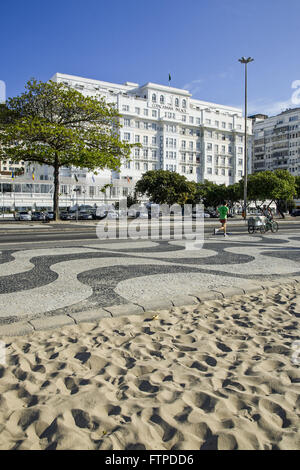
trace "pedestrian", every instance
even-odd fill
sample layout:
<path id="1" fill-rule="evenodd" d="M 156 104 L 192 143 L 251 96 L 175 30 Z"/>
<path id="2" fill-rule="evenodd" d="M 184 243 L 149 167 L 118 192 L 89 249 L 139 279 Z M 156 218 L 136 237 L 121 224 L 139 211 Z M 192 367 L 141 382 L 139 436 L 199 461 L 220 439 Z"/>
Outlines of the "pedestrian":
<path id="1" fill-rule="evenodd" d="M 223 201 L 222 205 L 220 207 L 219 206 L 217 210 L 219 214 L 219 220 L 221 224 L 221 228 L 219 229 L 214 228 L 214 234 L 217 234 L 219 231 L 223 231 L 224 233 L 224 237 L 226 237 L 227 236 L 226 229 L 227 216 L 229 211 L 228 205 L 226 201 Z"/>

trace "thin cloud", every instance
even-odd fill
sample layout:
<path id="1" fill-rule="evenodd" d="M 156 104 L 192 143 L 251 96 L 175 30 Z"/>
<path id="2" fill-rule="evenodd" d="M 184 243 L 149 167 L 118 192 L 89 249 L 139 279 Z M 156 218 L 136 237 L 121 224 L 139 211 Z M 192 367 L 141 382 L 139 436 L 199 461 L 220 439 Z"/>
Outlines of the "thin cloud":
<path id="1" fill-rule="evenodd" d="M 191 80 L 193 81 L 186 83 L 182 88 L 188 91 L 193 95 L 197 94 L 198 92 L 202 90 L 202 86 L 201 85 L 206 81 L 202 79 Z"/>

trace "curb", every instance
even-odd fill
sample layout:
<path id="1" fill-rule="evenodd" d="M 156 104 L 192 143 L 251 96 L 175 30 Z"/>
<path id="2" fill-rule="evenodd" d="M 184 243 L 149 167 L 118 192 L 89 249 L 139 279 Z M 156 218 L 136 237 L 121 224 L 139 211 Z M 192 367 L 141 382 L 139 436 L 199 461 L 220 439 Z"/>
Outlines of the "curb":
<path id="1" fill-rule="evenodd" d="M 175 307 L 193 307 L 208 301 L 229 299 L 233 297 L 243 297 L 244 295 L 257 294 L 263 291 L 288 285 L 293 286 L 300 284 L 300 276 L 296 276 L 274 281 L 267 281 L 260 285 L 256 284 L 250 282 L 242 288 L 232 287 L 213 290 L 204 290 L 187 295 L 175 296 L 171 299 L 154 299 L 150 302 L 131 303 L 111 306 L 100 308 L 96 310 L 90 310 L 63 315 L 45 316 L 37 319 L 0 325 L 0 338 L 5 337 L 22 336 L 30 334 L 36 331 L 40 331 L 60 328 L 64 326 L 69 326 L 81 323 L 96 323 L 103 318 L 116 318 L 121 316 L 125 316 L 145 314 L 149 312 L 156 312 L 162 310 L 170 310 Z"/>

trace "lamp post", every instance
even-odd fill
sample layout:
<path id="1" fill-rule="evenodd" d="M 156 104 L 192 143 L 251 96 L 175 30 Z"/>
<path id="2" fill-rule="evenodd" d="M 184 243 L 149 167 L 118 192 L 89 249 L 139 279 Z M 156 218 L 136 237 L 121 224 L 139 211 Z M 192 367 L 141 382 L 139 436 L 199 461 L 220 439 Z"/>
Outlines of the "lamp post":
<path id="1" fill-rule="evenodd" d="M 247 58 L 243 57 L 238 61 L 245 65 L 245 132 L 244 153 L 244 207 L 243 211 L 244 215 L 244 219 L 246 220 L 247 214 L 247 189 L 248 169 L 248 165 L 247 144 L 247 64 L 254 61 L 254 59 L 250 57 Z"/>

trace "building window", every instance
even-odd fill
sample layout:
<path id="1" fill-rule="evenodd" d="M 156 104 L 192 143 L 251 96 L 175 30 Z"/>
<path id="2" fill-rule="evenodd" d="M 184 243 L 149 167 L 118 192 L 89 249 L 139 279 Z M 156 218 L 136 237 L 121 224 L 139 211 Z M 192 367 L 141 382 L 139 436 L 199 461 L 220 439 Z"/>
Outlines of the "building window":
<path id="1" fill-rule="evenodd" d="M 124 126 L 126 127 L 130 127 L 130 119 L 124 119 Z"/>
<path id="2" fill-rule="evenodd" d="M 185 108 L 186 108 L 186 101 L 184 98 L 182 101 L 182 107 Z"/>
<path id="3" fill-rule="evenodd" d="M 156 110 L 152 110 L 152 117 L 157 117 L 157 111 Z"/>
<path id="4" fill-rule="evenodd" d="M 127 105 L 123 105 L 122 107 L 122 111 L 129 112 L 129 106 Z"/>
<path id="5" fill-rule="evenodd" d="M 207 168 L 207 174 L 212 174 L 212 168 Z"/>
<path id="6" fill-rule="evenodd" d="M 164 102 L 164 97 L 162 94 L 160 97 L 160 103 L 163 104 Z"/>
<path id="7" fill-rule="evenodd" d="M 140 170 L 140 166 L 139 162 L 135 162 L 135 168 L 136 170 Z"/>
<path id="8" fill-rule="evenodd" d="M 144 109 L 144 115 L 147 116 L 148 116 L 148 109 Z"/>
<path id="9" fill-rule="evenodd" d="M 130 133 L 126 133 L 125 131 L 124 136 L 124 140 L 126 141 L 130 141 Z"/>
<path id="10" fill-rule="evenodd" d="M 136 107 L 135 109 L 135 113 L 139 115 L 140 113 L 140 108 Z"/>
<path id="11" fill-rule="evenodd" d="M 152 102 L 156 102 L 156 94 L 152 94 Z"/>

